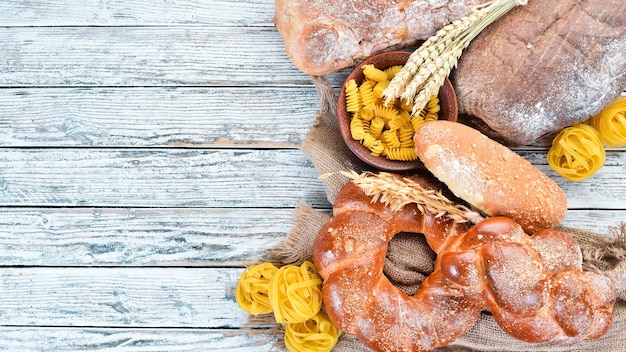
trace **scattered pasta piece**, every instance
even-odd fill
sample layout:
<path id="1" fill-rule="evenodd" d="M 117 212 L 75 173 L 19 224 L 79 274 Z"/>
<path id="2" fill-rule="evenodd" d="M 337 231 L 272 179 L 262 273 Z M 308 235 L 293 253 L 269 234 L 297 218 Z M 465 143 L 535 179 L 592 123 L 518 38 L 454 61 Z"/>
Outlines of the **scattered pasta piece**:
<path id="1" fill-rule="evenodd" d="M 372 109 L 367 109 L 363 108 L 359 113 L 360 113 L 360 118 L 366 121 L 372 121 L 375 117 L 375 111 Z"/>
<path id="2" fill-rule="evenodd" d="M 272 263 L 265 263 L 249 267 L 242 273 L 236 289 L 236 301 L 243 310 L 253 315 L 273 313 L 277 323 L 285 324 L 285 344 L 291 352 L 329 352 L 334 347 L 341 332 L 338 328 L 334 326 L 325 313 L 321 311 L 322 304 L 321 279 L 313 263 L 306 260 L 301 266 L 286 265 L 277 269 Z"/>
<path id="3" fill-rule="evenodd" d="M 398 138 L 400 142 L 400 147 L 406 148 L 413 147 L 414 147 L 414 143 L 413 138 L 415 131 L 410 123 L 408 126 L 404 126 L 399 129 L 398 132 Z"/>
<path id="4" fill-rule="evenodd" d="M 554 139 L 551 147 L 547 154 L 547 160 L 549 165 L 561 176 L 571 181 L 581 181 L 595 174 L 604 164 L 606 155 L 598 131 L 591 126 L 586 124 L 579 124 L 563 129 Z"/>
<path id="5" fill-rule="evenodd" d="M 377 83 L 372 90 L 374 97 L 378 99 L 382 99 L 384 90 L 386 89 L 390 82 L 389 80 L 382 80 L 384 81 L 377 82 Z"/>
<path id="6" fill-rule="evenodd" d="M 306 322 L 298 323 L 286 324 L 284 337 L 285 345 L 291 352 L 309 351 L 314 352 L 328 352 L 332 350 L 336 344 L 341 333 L 341 331 L 331 323 L 328 317 L 324 312 L 321 312 Z"/>
<path id="7" fill-rule="evenodd" d="M 363 65 L 362 67 L 363 73 L 367 79 L 369 79 L 376 82 L 379 82 L 387 80 L 387 74 L 381 70 L 377 68 L 372 64 L 368 64 L 370 65 Z"/>
<path id="8" fill-rule="evenodd" d="M 381 70 L 370 64 L 362 66 L 365 79 L 359 86 L 353 79 L 346 83 L 346 102 L 347 110 L 351 115 L 350 127 L 352 138 L 360 141 L 362 145 L 369 149 L 372 155 L 385 157 L 390 160 L 412 161 L 417 159 L 416 153 L 408 150 L 415 147 L 413 140 L 414 131 L 424 122 L 438 119 L 438 114 L 441 108 L 438 97 L 434 96 L 429 100 L 425 108 L 413 117 L 410 113 L 413 109 L 413 103 L 399 99 L 393 104 L 386 105 L 383 98 L 382 94 L 394 76 L 402 69 L 402 65 L 396 65 Z"/>
<path id="9" fill-rule="evenodd" d="M 595 128 L 600 133 L 600 137 L 604 145 L 611 148 L 618 147 L 622 147 L 626 146 L 626 96 L 618 98 L 589 120 L 589 124 Z"/>
<path id="10" fill-rule="evenodd" d="M 275 266 L 270 263 L 266 263 L 249 267 L 242 273 L 236 289 L 236 301 L 241 308 L 248 313 L 255 315 L 270 313 L 272 310 L 268 296 L 269 284 L 275 274 L 278 270 Z"/>
<path id="11" fill-rule="evenodd" d="M 371 122 L 369 131 L 370 135 L 371 135 L 376 138 L 380 138 L 382 134 L 382 132 L 385 126 L 385 120 L 380 117 L 375 117 Z M 364 135 L 363 137 L 358 139 L 360 140 L 364 139 Z"/>
<path id="12" fill-rule="evenodd" d="M 382 141 L 386 144 L 388 148 L 399 148 L 401 144 L 398 136 L 396 132 L 394 131 L 388 130 L 383 132 L 382 137 Z"/>
<path id="13" fill-rule="evenodd" d="M 414 147 L 400 147 L 396 148 L 390 148 L 387 152 L 389 157 L 393 159 L 394 160 L 398 160 L 407 161 L 416 160 L 417 158 L 416 152 Z"/>
<path id="14" fill-rule="evenodd" d="M 383 70 L 387 75 L 387 80 L 391 81 L 396 74 L 403 68 L 403 65 L 393 65 L 395 66 L 391 66 Z"/>
<path id="15" fill-rule="evenodd" d="M 366 81 L 359 88 L 361 96 L 362 102 L 362 108 L 369 109 L 373 110 L 375 108 L 377 100 L 373 93 L 373 89 L 375 85 L 370 81 Z"/>
<path id="16" fill-rule="evenodd" d="M 275 277 L 271 280 L 268 293 L 275 318 L 278 323 L 294 323 L 303 322 L 313 317 L 320 311 L 322 303 L 321 279 L 312 263 L 307 261 L 300 266 L 283 266 L 276 272 Z"/>
<path id="17" fill-rule="evenodd" d="M 348 81 L 346 84 L 345 92 L 346 96 L 346 107 L 348 112 L 359 112 L 361 104 L 361 99 L 359 95 L 357 83 L 353 80 Z"/>
<path id="18" fill-rule="evenodd" d="M 352 138 L 356 140 L 360 140 L 364 138 L 366 133 L 365 128 L 365 121 L 357 117 L 358 118 L 353 118 L 350 123 L 350 129 Z"/>
<path id="19" fill-rule="evenodd" d="M 387 125 L 388 125 L 390 131 L 397 132 L 400 128 L 404 127 L 412 125 L 411 124 L 410 120 L 408 117 L 404 116 L 399 116 L 395 118 L 390 120 Z"/>

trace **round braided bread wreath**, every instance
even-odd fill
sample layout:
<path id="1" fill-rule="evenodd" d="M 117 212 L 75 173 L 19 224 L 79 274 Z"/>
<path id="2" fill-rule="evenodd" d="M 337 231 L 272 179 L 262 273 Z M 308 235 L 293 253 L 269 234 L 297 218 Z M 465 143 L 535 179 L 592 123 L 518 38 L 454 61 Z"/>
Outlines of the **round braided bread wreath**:
<path id="1" fill-rule="evenodd" d="M 553 230 L 541 230 L 529 237 L 518 224 L 506 217 L 489 218 L 472 227 L 418 209 L 417 204 L 410 204 L 398 211 L 392 211 L 381 202 L 375 202 L 351 181 L 341 189 L 335 201 L 332 218 L 321 228 L 314 243 L 313 260 L 323 280 L 323 301 L 331 321 L 344 332 L 355 335 L 367 346 L 377 351 L 427 351 L 449 344 L 468 331 L 478 319 L 483 308 L 489 309 L 498 325 L 507 333 L 518 339 L 530 342 L 572 343 L 584 339 L 598 338 L 607 332 L 611 324 L 616 291 L 609 279 L 601 273 L 582 270 L 582 257 L 579 245 L 567 234 Z M 398 232 L 422 233 L 437 256 L 433 273 L 425 279 L 414 296 L 408 296 L 393 285 L 382 273 L 388 244 Z M 419 175 L 411 178 L 427 189 L 440 189 L 438 182 L 430 176 Z"/>

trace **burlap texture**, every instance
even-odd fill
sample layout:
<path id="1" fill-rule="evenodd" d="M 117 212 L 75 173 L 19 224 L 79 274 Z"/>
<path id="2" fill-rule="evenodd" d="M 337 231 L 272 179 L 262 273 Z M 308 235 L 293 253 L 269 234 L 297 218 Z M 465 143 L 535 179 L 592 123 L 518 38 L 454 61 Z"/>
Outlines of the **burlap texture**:
<path id="1" fill-rule="evenodd" d="M 465 335 L 449 346 L 437 350 L 438 352 L 493 351 L 626 351 L 626 295 L 626 246 L 624 242 L 624 229 L 617 229 L 613 235 L 594 233 L 584 230 L 563 227 L 559 230 L 573 234 L 583 250 L 585 266 L 602 270 L 615 280 L 619 288 L 619 297 L 614 312 L 614 322 L 608 334 L 597 340 L 585 341 L 570 345 L 532 344 L 516 340 L 504 333 L 487 312 L 483 313 L 477 324 Z M 337 125 L 335 111 L 336 98 L 333 89 L 323 77 L 313 77 L 320 97 L 320 109 L 317 113 L 316 120 L 301 145 L 301 149 L 311 160 L 319 174 L 332 174 L 324 179 L 328 201 L 333 203 L 337 192 L 349 180 L 337 172 L 351 170 L 358 172 L 370 169 L 353 156 L 341 138 Z M 433 269 L 434 252 L 430 249 L 421 235 L 411 234 L 399 234 L 393 238 L 389 245 L 384 271 L 386 276 L 398 287 L 409 295 L 414 294 L 422 281 Z M 298 264 L 305 260 L 311 260 L 313 242 L 321 226 L 329 219 L 329 215 L 321 213 L 306 205 L 301 205 L 294 214 L 294 226 L 285 240 L 272 251 L 272 257 L 281 264 Z M 371 351 L 353 336 L 343 334 L 333 351 L 340 352 Z"/>

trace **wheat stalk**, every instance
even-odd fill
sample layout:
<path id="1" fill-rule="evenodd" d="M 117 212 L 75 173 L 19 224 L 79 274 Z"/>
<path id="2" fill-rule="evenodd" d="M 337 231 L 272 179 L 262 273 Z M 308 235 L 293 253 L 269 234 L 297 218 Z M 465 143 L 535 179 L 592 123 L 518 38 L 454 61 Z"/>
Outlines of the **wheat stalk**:
<path id="1" fill-rule="evenodd" d="M 461 33 L 467 30 L 477 19 L 484 14 L 481 12 L 476 12 L 464 17 L 449 24 L 440 29 L 435 35 L 430 37 L 416 50 L 411 54 L 403 68 L 394 77 L 384 92 L 386 99 L 386 103 L 393 101 L 400 97 L 403 91 L 407 91 L 407 86 L 423 65 L 428 63 L 443 53 L 453 40 Z"/>
<path id="2" fill-rule="evenodd" d="M 413 106 L 412 115 L 419 114 L 432 96 L 437 96 L 436 93 L 443 84 L 450 71 L 456 66 L 461 50 L 458 49 L 454 52 L 450 51 L 444 52 L 441 56 L 437 57 L 429 67 L 427 73 L 433 70 L 428 76 L 416 74 L 400 97 L 408 101 L 413 101 Z"/>
<path id="3" fill-rule="evenodd" d="M 414 107 L 412 115 L 419 113 L 424 106 L 423 101 L 427 101 L 432 96 L 437 96 L 440 88 L 456 64 L 463 51 L 477 35 L 489 25 L 494 22 L 516 6 L 526 4 L 528 0 L 495 0 L 475 8 L 472 13 L 443 27 L 435 35 L 430 37 L 416 50 L 410 56 L 403 68 L 397 73 L 383 93 L 387 104 L 399 98 L 409 101 L 413 101 Z"/>
<path id="4" fill-rule="evenodd" d="M 464 17 L 449 24 L 440 29 L 436 34 L 430 37 L 416 50 L 410 55 L 402 70 L 396 74 L 387 88 L 384 93 L 386 97 L 386 103 L 396 100 L 406 88 L 409 83 L 424 63 L 432 61 L 432 59 L 442 54 L 445 50 L 447 45 L 460 33 L 468 29 L 482 13 L 478 12 Z"/>
<path id="5" fill-rule="evenodd" d="M 380 201 L 387 206 L 393 211 L 397 211 L 408 204 L 415 203 L 422 212 L 428 211 L 438 217 L 446 216 L 455 221 L 461 223 L 467 222 L 478 223 L 484 219 L 480 213 L 474 211 L 463 205 L 457 204 L 448 199 L 440 190 L 426 189 L 416 182 L 407 178 L 399 178 L 389 173 L 382 172 L 375 174 L 366 172 L 360 174 L 352 171 L 340 173 L 353 181 L 364 193 L 372 198 L 372 202 Z"/>

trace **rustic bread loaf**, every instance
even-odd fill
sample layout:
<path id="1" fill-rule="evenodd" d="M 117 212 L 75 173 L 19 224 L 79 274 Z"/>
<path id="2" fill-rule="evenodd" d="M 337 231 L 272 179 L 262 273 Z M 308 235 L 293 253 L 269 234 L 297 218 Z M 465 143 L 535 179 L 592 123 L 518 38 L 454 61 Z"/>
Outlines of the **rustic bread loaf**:
<path id="1" fill-rule="evenodd" d="M 407 0 L 393 1 L 389 0 L 369 1 L 352 0 L 336 1 L 314 0 L 309 1 L 299 0 L 276 0 L 274 22 L 284 41 L 287 55 L 300 70 L 311 75 L 323 75 L 349 67 L 376 53 L 394 48 L 408 47 L 429 37 L 446 24 L 469 13 L 470 7 L 482 2 L 482 0 L 441 0 L 427 1 Z"/>
<path id="2" fill-rule="evenodd" d="M 565 194 L 556 183 L 522 157 L 506 147 L 489 138 L 477 130 L 462 124 L 443 120 L 424 123 L 415 133 L 416 153 L 427 169 L 448 186 L 453 193 L 490 216 L 507 216 L 519 223 L 526 232 L 531 234 L 541 229 L 552 229 L 561 222 L 567 212 L 567 199 Z"/>
<path id="3" fill-rule="evenodd" d="M 462 55 L 452 80 L 458 96 L 459 112 L 475 117 L 476 127 L 493 138 L 499 139 L 510 146 L 526 145 L 544 135 L 585 120 L 613 101 L 626 87 L 626 0 L 562 0 L 558 1 L 529 1 L 527 5 L 515 8 L 501 19 L 487 28 L 474 40 Z"/>

